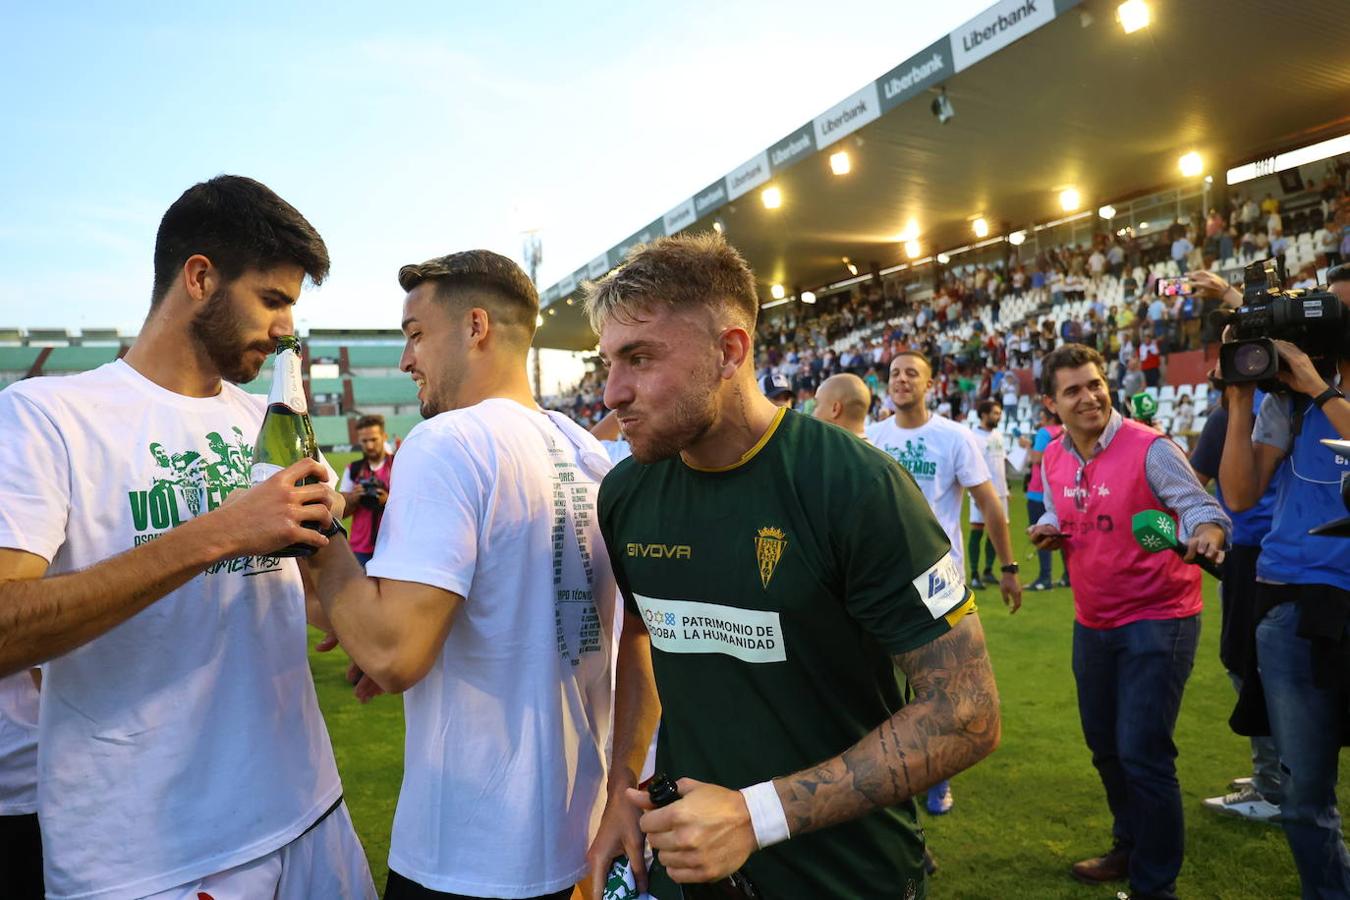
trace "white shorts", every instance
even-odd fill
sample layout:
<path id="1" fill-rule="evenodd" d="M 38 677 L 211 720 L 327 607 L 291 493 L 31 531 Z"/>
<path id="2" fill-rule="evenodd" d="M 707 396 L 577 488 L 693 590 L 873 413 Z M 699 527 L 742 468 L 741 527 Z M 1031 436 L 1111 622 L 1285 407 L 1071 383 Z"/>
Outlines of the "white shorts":
<path id="1" fill-rule="evenodd" d="M 377 895 L 364 851 L 356 834 L 344 801 L 309 831 L 272 853 L 242 865 L 149 896 L 145 900 L 255 900 L 260 897 L 281 900 L 376 900 Z"/>
<path id="2" fill-rule="evenodd" d="M 984 520 L 979 505 L 975 502 L 973 497 L 971 497 L 970 504 L 970 518 L 969 520 L 972 525 L 984 525 Z M 1000 498 L 1005 512 L 1005 522 L 1010 523 L 1009 510 L 1009 499 L 1006 495 Z"/>

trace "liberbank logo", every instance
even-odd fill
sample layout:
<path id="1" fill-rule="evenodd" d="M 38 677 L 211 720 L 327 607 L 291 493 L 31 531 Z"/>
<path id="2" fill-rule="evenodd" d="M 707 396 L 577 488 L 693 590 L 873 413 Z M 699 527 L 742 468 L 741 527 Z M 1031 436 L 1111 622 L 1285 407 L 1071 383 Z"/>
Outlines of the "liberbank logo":
<path id="1" fill-rule="evenodd" d="M 939 52 L 934 51 L 930 59 L 921 65 L 912 65 L 906 73 L 898 76 L 892 75 L 883 82 L 882 87 L 884 99 L 889 100 L 895 99 L 917 87 L 945 69 L 947 63 Z"/>
<path id="2" fill-rule="evenodd" d="M 952 40 L 955 68 L 958 72 L 1024 36 L 1052 20 L 1055 15 L 1052 0 L 1005 0 L 969 22 L 952 34 Z"/>

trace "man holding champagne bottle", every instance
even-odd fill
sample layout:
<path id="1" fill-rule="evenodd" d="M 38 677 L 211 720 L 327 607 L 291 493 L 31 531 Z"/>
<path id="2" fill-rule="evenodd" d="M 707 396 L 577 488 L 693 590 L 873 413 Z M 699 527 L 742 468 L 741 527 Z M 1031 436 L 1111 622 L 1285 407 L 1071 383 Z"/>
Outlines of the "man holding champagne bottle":
<path id="1" fill-rule="evenodd" d="M 601 443 L 567 418 L 538 408 L 530 389 L 525 364 L 538 314 L 538 293 L 519 266 L 499 254 L 474 249 L 403 267 L 405 348 L 400 365 L 415 381 L 424 419 L 404 440 L 372 558 L 364 571 L 342 538 L 313 557 L 320 599 L 337 635 L 357 666 L 384 691 L 404 692 L 406 732 L 404 776 L 393 825 L 385 900 L 480 897 L 565 899 L 585 872 L 585 848 L 602 809 L 611 698 L 611 657 L 616 591 L 594 513 L 599 481 L 610 465 Z"/>
<path id="2" fill-rule="evenodd" d="M 305 279 L 320 283 L 330 268 L 326 245 L 300 213 L 262 184 L 245 177 L 221 176 L 188 189 L 164 214 L 156 240 L 151 310 L 126 358 L 75 376 L 27 379 L 0 392 L 0 429 L 23 438 L 0 444 L 0 676 L 42 665 L 38 804 L 44 839 L 46 887 L 50 896 L 95 898 L 186 897 L 371 898 L 374 887 L 350 820 L 305 656 L 305 590 L 297 564 L 276 554 L 284 546 L 324 547 L 336 513 L 326 465 L 305 457 L 226 502 L 226 496 L 248 485 L 243 465 L 263 419 L 263 403 L 236 386 L 256 377 L 267 356 L 293 331 L 292 309 Z"/>

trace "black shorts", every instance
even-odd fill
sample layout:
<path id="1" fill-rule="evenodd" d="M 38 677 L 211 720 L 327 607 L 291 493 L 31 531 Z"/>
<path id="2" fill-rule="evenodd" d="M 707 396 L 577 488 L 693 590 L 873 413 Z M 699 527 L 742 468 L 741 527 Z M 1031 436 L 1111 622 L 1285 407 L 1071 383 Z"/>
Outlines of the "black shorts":
<path id="1" fill-rule="evenodd" d="M 43 877 L 42 846 L 37 814 L 0 816 L 0 895 L 11 900 L 42 900 L 45 894 Z"/>

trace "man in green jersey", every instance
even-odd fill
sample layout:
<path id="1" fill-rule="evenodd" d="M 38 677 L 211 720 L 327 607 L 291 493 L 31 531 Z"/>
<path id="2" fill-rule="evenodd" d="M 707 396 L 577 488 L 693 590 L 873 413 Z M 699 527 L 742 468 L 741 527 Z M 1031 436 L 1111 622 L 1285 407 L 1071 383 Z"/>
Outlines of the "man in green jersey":
<path id="1" fill-rule="evenodd" d="M 1001 734 L 997 694 L 973 600 L 946 537 L 910 476 L 892 460 L 844 431 L 774 406 L 754 383 L 752 340 L 758 308 L 754 276 L 736 251 L 715 235 L 661 239 L 632 253 L 621 267 L 589 289 L 588 310 L 610 370 L 605 396 L 634 452 L 605 478 L 599 497 L 600 522 L 626 606 L 617 676 L 614 751 L 607 809 L 588 857 L 597 888 L 612 857 L 624 852 L 640 871 L 644 833 L 659 857 L 649 887 L 662 900 L 680 896 L 674 883 L 707 882 L 741 869 L 766 897 L 924 897 L 923 840 L 911 798 L 992 753 Z M 657 811 L 634 786 L 658 705 L 661 713 L 656 767 L 678 778 L 682 799 Z M 903 671 L 916 697 L 906 705 L 897 685 L 895 666 Z"/>

